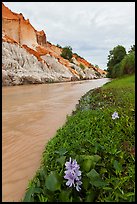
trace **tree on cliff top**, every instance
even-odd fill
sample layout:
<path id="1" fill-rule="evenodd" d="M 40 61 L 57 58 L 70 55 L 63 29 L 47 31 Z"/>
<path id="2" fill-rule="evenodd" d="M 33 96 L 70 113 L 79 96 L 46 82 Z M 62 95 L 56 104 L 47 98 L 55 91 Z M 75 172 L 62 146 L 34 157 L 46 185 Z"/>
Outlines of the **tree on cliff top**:
<path id="1" fill-rule="evenodd" d="M 69 46 L 65 46 L 62 50 L 61 56 L 66 59 L 69 60 L 71 60 L 73 52 L 72 54 L 72 48 Z"/>

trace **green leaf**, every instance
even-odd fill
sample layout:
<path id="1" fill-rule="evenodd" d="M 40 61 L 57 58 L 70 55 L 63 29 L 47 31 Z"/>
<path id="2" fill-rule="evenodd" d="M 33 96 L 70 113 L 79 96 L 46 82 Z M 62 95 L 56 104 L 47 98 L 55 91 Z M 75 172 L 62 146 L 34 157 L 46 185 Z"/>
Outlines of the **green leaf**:
<path id="1" fill-rule="evenodd" d="M 64 202 L 69 202 L 70 201 L 70 197 L 69 199 L 71 191 L 63 191 L 63 189 L 59 195 L 59 201 Z"/>
<path id="2" fill-rule="evenodd" d="M 93 158 L 96 163 L 102 158 L 98 155 L 94 155 Z"/>
<path id="3" fill-rule="evenodd" d="M 34 202 L 34 198 L 33 197 L 34 193 L 41 193 L 42 191 L 42 189 L 33 187 L 31 188 L 27 191 L 23 200 L 23 202 Z"/>
<path id="4" fill-rule="evenodd" d="M 87 172 L 87 176 L 91 179 L 94 179 L 99 178 L 99 175 L 95 169 L 92 169 L 88 174 Z"/>
<path id="5" fill-rule="evenodd" d="M 87 172 L 89 172 L 92 166 L 92 169 L 95 165 L 95 163 L 93 159 L 87 159 L 89 160 L 84 160 L 84 162 L 82 164 L 82 169 Z"/>
<path id="6" fill-rule="evenodd" d="M 92 182 L 90 183 L 94 186 L 99 187 L 103 187 L 107 185 L 107 183 L 100 178 L 99 178 L 95 180 L 90 181 Z"/>
<path id="7" fill-rule="evenodd" d="M 107 172 L 107 169 L 103 167 L 102 167 L 100 171 L 100 173 L 101 175 Z"/>
<path id="8" fill-rule="evenodd" d="M 48 200 L 49 199 L 42 194 L 39 194 L 37 195 L 39 199 L 39 202 L 47 202 Z"/>
<path id="9" fill-rule="evenodd" d="M 115 159 L 113 164 L 116 171 L 117 172 L 121 172 L 122 168 L 122 165 L 116 160 Z"/>
<path id="10" fill-rule="evenodd" d="M 100 147 L 101 146 L 97 143 L 95 143 L 95 151 L 94 149 L 95 154 L 96 154 Z"/>
<path id="11" fill-rule="evenodd" d="M 89 155 L 80 155 L 80 157 L 84 160 L 93 159 L 93 156 Z"/>
<path id="12" fill-rule="evenodd" d="M 85 190 L 87 190 L 90 184 L 89 181 L 89 177 L 88 179 L 87 177 L 83 179 L 82 185 Z"/>
<path id="13" fill-rule="evenodd" d="M 64 148 L 60 148 L 59 151 L 55 151 L 55 153 L 57 153 L 61 156 L 65 155 L 68 151 Z"/>
<path id="14" fill-rule="evenodd" d="M 82 202 L 82 200 L 80 196 L 76 196 L 72 198 L 72 202 Z"/>
<path id="15" fill-rule="evenodd" d="M 96 195 L 96 192 L 92 190 L 88 191 L 85 198 L 85 202 L 93 202 Z"/>
<path id="16" fill-rule="evenodd" d="M 66 156 L 62 156 L 56 160 L 58 162 L 63 166 L 65 163 Z"/>
<path id="17" fill-rule="evenodd" d="M 108 191 L 112 191 L 114 189 L 110 187 L 103 187 L 104 190 Z"/>
<path id="18" fill-rule="evenodd" d="M 55 172 L 52 172 L 47 176 L 45 184 L 46 184 L 46 188 L 49 190 L 55 192 L 53 191 L 60 190 L 61 185 L 59 179 L 59 175 L 56 175 L 58 174 L 54 171 Z"/>
<path id="19" fill-rule="evenodd" d="M 89 170 L 92 169 L 96 166 L 94 165 L 102 158 L 98 155 L 81 155 L 81 158 L 84 160 L 82 164 L 82 169 L 87 172 L 91 171 Z"/>
<path id="20" fill-rule="evenodd" d="M 88 173 L 87 174 L 87 175 L 90 179 L 90 183 L 94 186 L 98 187 L 102 187 L 107 185 L 107 183 L 101 179 L 99 174 L 97 173 L 95 169 L 93 169 Z"/>
<path id="21" fill-rule="evenodd" d="M 124 194 L 126 197 L 133 196 L 136 194 L 133 192 L 128 192 L 130 193 Z"/>

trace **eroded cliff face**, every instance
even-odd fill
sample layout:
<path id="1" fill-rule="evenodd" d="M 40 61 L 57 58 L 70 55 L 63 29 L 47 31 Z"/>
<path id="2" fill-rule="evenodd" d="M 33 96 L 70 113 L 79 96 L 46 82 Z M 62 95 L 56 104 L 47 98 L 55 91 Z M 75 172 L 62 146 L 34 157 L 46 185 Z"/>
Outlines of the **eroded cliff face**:
<path id="1" fill-rule="evenodd" d="M 44 31 L 37 31 L 31 24 L 28 19 L 26 21 L 22 14 L 18 14 L 13 12 L 2 3 L 2 57 L 2 81 L 3 85 L 16 85 L 30 83 L 41 83 L 52 82 L 67 81 L 83 79 L 88 79 L 99 78 L 107 74 L 103 70 L 96 68 L 90 63 L 84 59 L 74 54 L 71 62 L 61 57 L 62 49 L 54 45 L 47 41 L 46 35 Z M 84 69 L 80 68 L 83 64 Z"/>
<path id="2" fill-rule="evenodd" d="M 28 18 L 26 21 L 22 14 L 17 14 L 8 9 L 2 2 L 2 33 L 8 36 L 16 41 L 21 45 L 25 44 L 31 47 L 35 47 L 38 44 L 46 44 L 46 36 L 44 32 L 45 31 L 36 31 L 32 25 L 30 23 Z"/>
<path id="3" fill-rule="evenodd" d="M 2 82 L 3 86 L 8 85 L 8 86 L 13 85 L 28 84 L 52 82 L 69 81 L 73 80 L 74 79 L 78 80 L 80 76 L 76 76 L 69 71 L 68 68 L 59 63 L 56 58 L 53 57 L 49 55 L 45 55 L 45 60 L 41 59 L 42 60 L 38 60 L 36 56 L 34 54 L 30 54 L 27 50 L 20 46 L 16 44 L 12 43 L 3 42 L 2 61 Z"/>
<path id="4" fill-rule="evenodd" d="M 44 46 L 46 45 L 46 35 L 44 31 L 43 30 L 41 31 L 34 31 L 36 32 L 37 42 L 39 45 Z"/>

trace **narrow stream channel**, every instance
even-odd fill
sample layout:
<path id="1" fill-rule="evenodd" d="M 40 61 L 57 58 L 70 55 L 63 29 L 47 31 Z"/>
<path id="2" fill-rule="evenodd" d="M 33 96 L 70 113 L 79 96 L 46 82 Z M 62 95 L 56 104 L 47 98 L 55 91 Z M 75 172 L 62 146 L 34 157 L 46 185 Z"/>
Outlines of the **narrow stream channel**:
<path id="1" fill-rule="evenodd" d="M 19 201 L 24 195 L 29 180 L 34 176 L 36 171 L 40 165 L 40 161 L 42 153 L 46 144 L 50 138 L 54 137 L 57 130 L 64 124 L 66 119 L 66 115 L 71 114 L 72 110 L 74 110 L 77 103 L 81 96 L 90 90 L 101 86 L 111 80 L 107 78 L 102 79 L 90 80 L 74 82 L 58 83 L 51 84 L 29 85 L 18 86 L 10 87 L 3 87 L 2 90 L 2 202 L 8 201 L 12 202 L 15 201 Z"/>

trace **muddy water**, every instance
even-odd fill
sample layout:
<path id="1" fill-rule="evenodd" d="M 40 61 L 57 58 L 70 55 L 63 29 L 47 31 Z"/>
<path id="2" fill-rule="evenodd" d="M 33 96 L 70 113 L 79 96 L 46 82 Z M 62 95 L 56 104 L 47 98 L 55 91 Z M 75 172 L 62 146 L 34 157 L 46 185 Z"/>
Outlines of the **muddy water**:
<path id="1" fill-rule="evenodd" d="M 2 90 L 2 201 L 19 201 L 23 196 L 29 180 L 33 177 L 40 164 L 40 159 L 45 145 L 51 137 L 52 138 L 55 134 L 57 129 L 64 124 L 66 119 L 66 115 L 71 113 L 75 108 L 76 103 L 78 103 L 78 99 L 88 91 L 91 89 L 101 86 L 110 80 L 106 78 L 106 79 L 91 80 L 85 81 L 50 84 L 34 85 L 27 85 L 11 87 L 3 87 Z"/>

